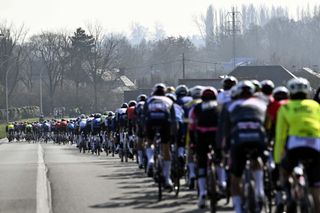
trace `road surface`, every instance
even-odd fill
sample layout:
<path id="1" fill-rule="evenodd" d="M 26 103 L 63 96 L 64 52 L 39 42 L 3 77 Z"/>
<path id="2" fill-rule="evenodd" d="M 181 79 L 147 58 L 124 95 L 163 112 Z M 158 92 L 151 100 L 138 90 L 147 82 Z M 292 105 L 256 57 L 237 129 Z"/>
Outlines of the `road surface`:
<path id="1" fill-rule="evenodd" d="M 51 212 L 56 213 L 119 212 L 123 213 L 128 212 L 132 213 L 137 212 L 157 212 L 168 213 L 179 212 L 183 213 L 194 212 L 208 212 L 208 209 L 198 210 L 196 206 L 197 197 L 195 191 L 188 191 L 184 185 L 178 198 L 175 198 L 173 194 L 165 193 L 163 201 L 157 202 L 157 189 L 152 179 L 146 177 L 142 170 L 139 170 L 134 162 L 125 163 L 121 163 L 118 157 L 95 156 L 90 154 L 80 154 L 75 146 L 68 145 L 64 145 L 29 143 L 22 142 L 18 143 L 9 143 L 0 139 L 0 213 L 12 212 L 16 213 L 20 212 L 41 213 Z M 233 212 L 230 205 L 219 210 L 222 212 Z"/>

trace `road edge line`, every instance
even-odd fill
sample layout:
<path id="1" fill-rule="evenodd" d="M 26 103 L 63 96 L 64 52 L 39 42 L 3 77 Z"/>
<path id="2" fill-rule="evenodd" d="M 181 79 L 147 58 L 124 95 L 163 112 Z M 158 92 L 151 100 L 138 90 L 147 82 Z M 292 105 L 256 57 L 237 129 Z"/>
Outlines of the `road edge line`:
<path id="1" fill-rule="evenodd" d="M 40 143 L 38 143 L 38 157 L 37 178 L 37 186 L 36 190 L 37 198 L 37 213 L 51 213 L 51 190 L 50 183 L 47 176 L 48 169 L 47 168 L 44 161 L 44 154 L 43 149 Z"/>

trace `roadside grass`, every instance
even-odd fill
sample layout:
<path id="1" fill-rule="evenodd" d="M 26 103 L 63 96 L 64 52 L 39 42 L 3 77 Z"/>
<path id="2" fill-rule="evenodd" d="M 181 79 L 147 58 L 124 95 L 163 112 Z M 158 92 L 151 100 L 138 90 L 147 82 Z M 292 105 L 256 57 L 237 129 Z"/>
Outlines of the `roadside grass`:
<path id="1" fill-rule="evenodd" d="M 3 124 L 0 124 L 0 139 L 1 139 L 6 137 L 5 128 L 6 124 L 5 123 L 1 123 Z"/>

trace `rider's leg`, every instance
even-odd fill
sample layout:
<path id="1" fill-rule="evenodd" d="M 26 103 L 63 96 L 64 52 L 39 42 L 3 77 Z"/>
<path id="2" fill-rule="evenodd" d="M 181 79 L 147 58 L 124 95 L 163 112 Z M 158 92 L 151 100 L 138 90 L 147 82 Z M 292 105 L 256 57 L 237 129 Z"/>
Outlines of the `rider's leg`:
<path id="1" fill-rule="evenodd" d="M 138 160 L 139 166 L 140 168 L 143 164 L 143 139 L 142 137 L 138 137 L 137 145 L 138 155 Z"/>
<path id="2" fill-rule="evenodd" d="M 171 173 L 171 163 L 170 142 L 170 126 L 168 125 L 164 128 L 162 128 L 161 133 L 161 148 L 164 162 L 163 167 L 163 173 L 166 183 L 168 186 L 172 186 Z"/>
<path id="3" fill-rule="evenodd" d="M 242 199 L 241 201 L 242 194 L 241 179 L 243 171 L 245 167 L 246 159 L 245 154 L 241 145 L 236 144 L 231 147 L 231 182 L 231 188 L 230 186 L 234 209 L 236 213 L 241 213 L 242 211 Z"/>
<path id="4" fill-rule="evenodd" d="M 256 198 L 261 199 L 263 199 L 265 195 L 264 190 L 263 170 L 263 163 L 261 159 L 259 157 L 258 159 L 253 161 L 252 163 L 252 167 L 255 183 L 255 192 Z"/>
<path id="5" fill-rule="evenodd" d="M 238 177 L 233 174 L 231 176 L 231 191 L 233 203 L 234 209 L 236 213 L 240 213 L 242 212 L 242 208 L 241 193 L 242 192 L 241 185 L 241 177 Z"/>

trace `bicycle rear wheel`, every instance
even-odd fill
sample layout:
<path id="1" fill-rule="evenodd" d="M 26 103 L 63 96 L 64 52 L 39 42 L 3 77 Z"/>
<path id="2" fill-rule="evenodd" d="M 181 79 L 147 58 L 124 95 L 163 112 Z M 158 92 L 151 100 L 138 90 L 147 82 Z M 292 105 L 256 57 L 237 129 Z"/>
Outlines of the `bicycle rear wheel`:
<path id="1" fill-rule="evenodd" d="M 213 166 L 212 165 L 209 169 L 208 167 L 207 183 L 207 187 L 208 195 L 210 202 L 210 211 L 211 213 L 215 213 L 216 212 L 217 196 L 216 183 L 216 179 L 215 170 Z"/>

